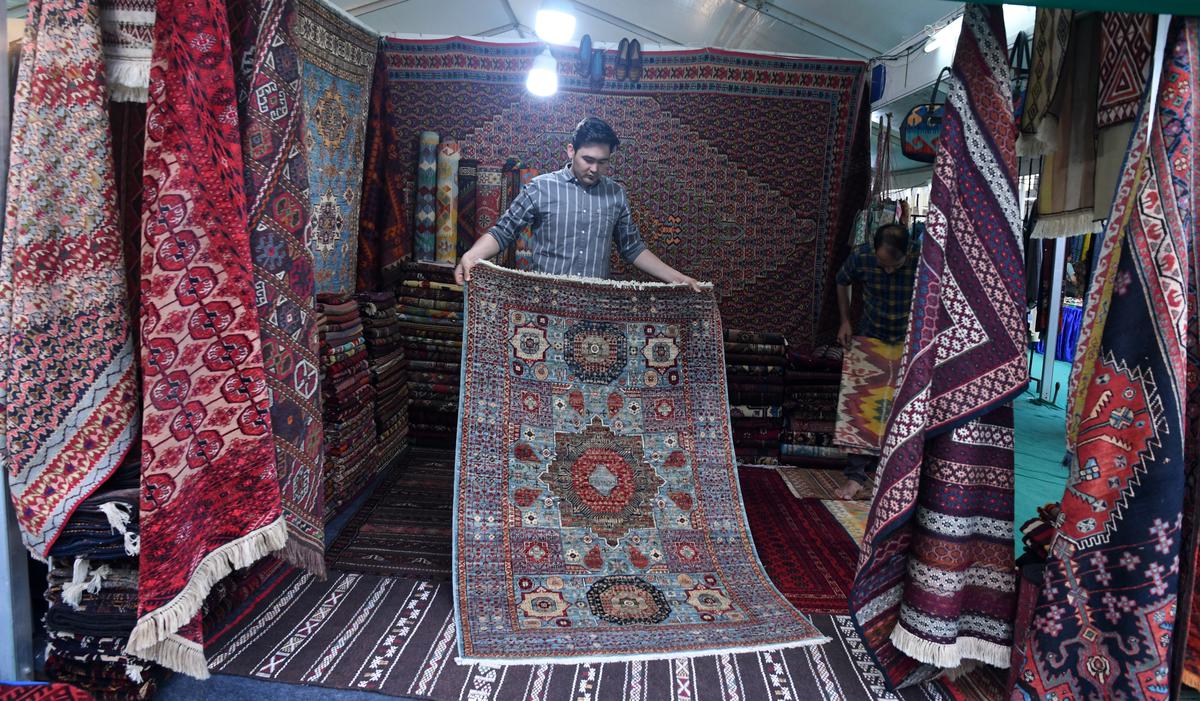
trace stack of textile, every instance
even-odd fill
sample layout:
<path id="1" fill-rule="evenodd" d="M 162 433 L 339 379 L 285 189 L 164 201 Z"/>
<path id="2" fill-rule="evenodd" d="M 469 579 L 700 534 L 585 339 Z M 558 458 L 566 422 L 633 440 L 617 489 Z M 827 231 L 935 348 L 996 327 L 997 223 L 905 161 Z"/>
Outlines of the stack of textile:
<path id="1" fill-rule="evenodd" d="M 843 466 L 846 460 L 846 454 L 833 443 L 842 366 L 842 352 L 839 346 L 819 348 L 810 353 L 794 353 L 790 355 L 785 376 L 784 399 L 785 428 L 781 441 L 781 462 L 792 465 L 819 468 L 835 468 Z"/>
<path id="2" fill-rule="evenodd" d="M 323 369 L 322 385 L 326 450 L 325 481 L 326 520 L 331 520 L 368 480 L 377 441 L 375 416 L 375 390 L 371 382 L 371 375 L 363 324 L 357 301 L 350 296 L 318 295 L 319 328 Z"/>
<path id="3" fill-rule="evenodd" d="M 88 690 L 97 699 L 149 699 L 167 673 L 161 666 L 125 654 L 128 637 L 135 624 L 138 604 L 139 455 L 130 455 L 101 489 L 79 505 L 52 549 L 45 597 L 49 605 L 44 621 L 47 637 L 45 668 L 48 677 Z"/>
<path id="4" fill-rule="evenodd" d="M 725 355 L 735 452 L 739 461 L 746 463 L 776 464 L 780 457 L 780 440 L 784 425 L 782 409 L 784 397 L 787 345 L 783 334 L 733 330 L 725 330 Z"/>
<path id="5" fill-rule="evenodd" d="M 371 379 L 375 392 L 375 418 L 378 441 L 376 466 L 382 470 L 405 450 L 408 439 L 408 392 L 407 363 L 402 344 L 398 305 L 394 291 L 363 293 L 357 296 L 364 322 Z"/>
<path id="6" fill-rule="evenodd" d="M 410 263 L 405 266 L 401 284 L 398 289 L 398 318 L 409 369 L 410 425 L 410 440 L 413 445 L 425 447 L 453 447 L 456 441 L 463 326 L 463 288 L 453 283 L 453 271 L 450 267 L 431 264 Z"/>

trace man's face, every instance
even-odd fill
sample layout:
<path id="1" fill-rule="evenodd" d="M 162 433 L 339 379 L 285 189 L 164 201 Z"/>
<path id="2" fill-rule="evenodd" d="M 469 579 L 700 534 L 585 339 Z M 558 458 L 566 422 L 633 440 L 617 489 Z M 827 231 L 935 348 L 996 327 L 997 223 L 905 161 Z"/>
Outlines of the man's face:
<path id="1" fill-rule="evenodd" d="M 904 264 L 906 260 L 905 253 L 892 246 L 885 245 L 875 250 L 875 255 L 880 266 L 889 274 L 894 272 Z"/>
<path id="2" fill-rule="evenodd" d="M 567 146 L 568 155 L 571 160 L 572 173 L 585 187 L 589 187 L 599 182 L 600 178 L 607 173 L 610 161 L 611 151 L 608 145 L 589 143 L 583 145 L 577 150 L 571 145 Z"/>

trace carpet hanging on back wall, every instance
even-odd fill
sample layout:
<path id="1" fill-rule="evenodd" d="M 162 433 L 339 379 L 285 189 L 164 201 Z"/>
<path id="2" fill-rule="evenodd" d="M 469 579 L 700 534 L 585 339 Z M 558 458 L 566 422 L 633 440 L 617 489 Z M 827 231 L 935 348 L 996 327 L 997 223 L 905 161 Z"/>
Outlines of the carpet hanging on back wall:
<path id="1" fill-rule="evenodd" d="M 822 305 L 835 240 L 842 240 L 865 192 L 861 178 L 850 178 L 852 141 L 867 115 L 860 110 L 866 68 L 862 62 L 752 55 L 711 49 L 643 53 L 644 76 L 638 83 L 609 80 L 603 93 L 588 90 L 575 56 L 559 56 L 560 92 L 547 100 L 530 95 L 524 85 L 528 68 L 544 45 L 483 43 L 459 38 L 440 40 L 387 39 L 381 45 L 373 107 L 368 143 L 377 151 L 379 176 L 366 184 L 363 231 L 399 226 L 384 223 L 410 221 L 415 188 L 418 136 L 427 129 L 459 143 L 463 158 L 498 164 L 512 158 L 543 173 L 563 168 L 572 129 L 584 116 L 595 115 L 611 123 L 623 142 L 613 159 L 613 175 L 627 187 L 636 223 L 650 249 L 691 276 L 714 281 L 725 321 L 736 328 L 764 328 L 785 332 L 792 344 L 810 345 Z M 417 194 L 418 250 L 432 250 L 425 205 Z M 402 253 L 393 248 L 389 255 L 412 255 L 411 233 Z M 627 278 L 633 269 L 621 262 L 613 269 Z M 384 266 L 384 284 L 395 281 Z"/>

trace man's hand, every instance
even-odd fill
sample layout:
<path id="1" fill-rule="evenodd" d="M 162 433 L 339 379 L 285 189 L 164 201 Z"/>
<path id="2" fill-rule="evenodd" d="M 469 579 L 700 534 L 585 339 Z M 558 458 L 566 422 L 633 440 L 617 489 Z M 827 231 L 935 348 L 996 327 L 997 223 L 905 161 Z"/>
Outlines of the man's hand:
<path id="1" fill-rule="evenodd" d="M 688 285 L 696 292 L 700 292 L 703 288 L 700 283 L 700 282 L 689 276 L 680 273 L 674 281 L 677 284 L 684 284 Z"/>
<path id="2" fill-rule="evenodd" d="M 501 248 L 496 238 L 490 232 L 480 237 L 470 249 L 462 255 L 454 273 L 457 284 L 462 285 L 465 281 L 469 282 L 471 278 L 471 270 L 481 261 L 491 258 L 499 253 Z"/>
<path id="3" fill-rule="evenodd" d="M 455 269 L 455 279 L 457 284 L 462 285 L 466 281 L 470 282 L 470 271 L 478 264 L 479 260 L 471 251 L 467 251 L 460 259 Z"/>
<path id="4" fill-rule="evenodd" d="M 838 341 L 845 349 L 849 349 L 851 345 L 853 337 L 853 330 L 851 322 L 848 320 L 844 320 L 841 324 L 837 337 Z"/>

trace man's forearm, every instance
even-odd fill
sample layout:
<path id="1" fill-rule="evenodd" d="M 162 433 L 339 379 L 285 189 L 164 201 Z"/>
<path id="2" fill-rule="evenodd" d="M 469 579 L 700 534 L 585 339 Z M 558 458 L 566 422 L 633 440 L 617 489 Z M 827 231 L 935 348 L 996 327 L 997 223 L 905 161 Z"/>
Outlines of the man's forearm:
<path id="1" fill-rule="evenodd" d="M 850 321 L 850 286 L 837 285 L 837 299 L 841 322 L 845 323 Z"/>
<path id="2" fill-rule="evenodd" d="M 492 258 L 500 252 L 501 248 L 499 241 L 489 232 L 479 238 L 467 253 L 471 254 L 478 260 L 484 260 Z"/>
<path id="3" fill-rule="evenodd" d="M 685 282 L 685 276 L 664 262 L 649 250 L 644 250 L 633 260 L 633 265 L 640 270 L 664 282 L 672 283 Z"/>

